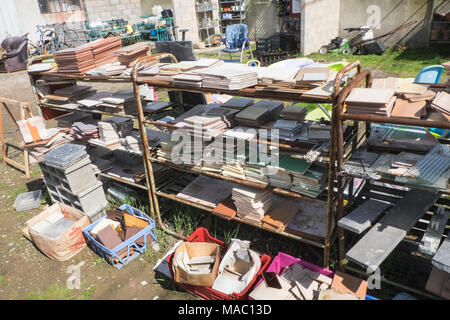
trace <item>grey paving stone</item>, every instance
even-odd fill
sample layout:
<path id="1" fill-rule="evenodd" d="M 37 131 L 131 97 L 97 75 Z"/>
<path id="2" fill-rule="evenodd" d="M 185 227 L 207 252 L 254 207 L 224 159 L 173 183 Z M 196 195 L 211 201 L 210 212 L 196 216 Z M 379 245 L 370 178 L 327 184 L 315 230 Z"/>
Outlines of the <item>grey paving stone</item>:
<path id="1" fill-rule="evenodd" d="M 362 204 L 343 218 L 338 221 L 338 226 L 346 229 L 350 231 L 355 233 L 360 234 L 372 225 L 376 220 L 390 205 L 389 203 L 373 199 L 369 199 Z"/>
<path id="2" fill-rule="evenodd" d="M 442 244 L 434 256 L 432 260 L 432 263 L 435 267 L 448 273 L 450 273 L 450 240 L 448 237 Z"/>
<path id="3" fill-rule="evenodd" d="M 346 257 L 350 260 L 366 268 L 368 273 L 374 272 L 379 266 L 402 240 L 406 234 L 408 230 L 412 228 L 419 218 L 432 206 L 439 196 L 438 194 L 421 190 L 412 190 L 405 195 L 405 197 L 398 201 L 396 205 L 386 213 L 387 214 L 366 233 L 347 253 Z"/>

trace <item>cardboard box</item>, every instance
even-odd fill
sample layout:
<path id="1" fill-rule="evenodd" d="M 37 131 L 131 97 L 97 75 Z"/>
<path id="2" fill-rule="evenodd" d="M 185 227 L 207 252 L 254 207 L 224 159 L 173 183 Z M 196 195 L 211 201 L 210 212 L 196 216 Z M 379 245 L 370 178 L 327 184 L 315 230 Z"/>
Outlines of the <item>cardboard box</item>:
<path id="1" fill-rule="evenodd" d="M 199 274 L 191 273 L 175 265 L 175 262 L 172 266 L 174 275 L 174 281 L 178 283 L 183 283 L 198 286 L 212 287 L 213 284 L 217 276 L 220 263 L 220 247 L 218 244 L 202 242 L 184 242 L 176 249 L 174 257 L 186 251 L 189 258 L 204 256 L 216 256 L 215 261 L 212 268 L 212 272 L 207 274 Z"/>
<path id="2" fill-rule="evenodd" d="M 81 251 L 86 246 L 86 242 L 82 230 L 91 224 L 89 217 L 83 212 L 62 203 L 56 203 L 54 204 L 26 222 L 30 237 L 33 242 L 44 254 L 53 259 L 60 261 L 65 261 L 71 258 Z M 54 238 L 49 238 L 33 231 L 33 227 L 43 220 L 59 212 L 61 212 L 65 218 L 72 220 L 74 224 L 58 237 Z"/>

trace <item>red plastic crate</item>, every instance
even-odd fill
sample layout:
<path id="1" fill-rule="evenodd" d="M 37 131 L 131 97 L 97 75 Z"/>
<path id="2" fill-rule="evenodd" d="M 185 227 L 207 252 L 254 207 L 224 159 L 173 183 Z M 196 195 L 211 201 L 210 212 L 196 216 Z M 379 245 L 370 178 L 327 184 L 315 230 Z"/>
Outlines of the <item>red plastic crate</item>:
<path id="1" fill-rule="evenodd" d="M 194 286 L 186 284 L 177 283 L 177 285 L 189 292 L 199 297 L 204 300 L 248 300 L 249 293 L 251 292 L 263 273 L 269 265 L 271 260 L 270 256 L 263 254 L 261 257 L 261 268 L 243 292 L 239 293 L 232 293 L 230 296 L 211 288 L 206 287 Z M 221 256 L 225 253 L 227 248 L 225 243 L 215 238 L 211 237 L 207 229 L 200 227 L 185 240 L 188 242 L 207 242 L 219 244 L 221 251 Z M 171 275 L 173 281 L 174 277 L 172 267 L 173 253 L 167 259 Z"/>

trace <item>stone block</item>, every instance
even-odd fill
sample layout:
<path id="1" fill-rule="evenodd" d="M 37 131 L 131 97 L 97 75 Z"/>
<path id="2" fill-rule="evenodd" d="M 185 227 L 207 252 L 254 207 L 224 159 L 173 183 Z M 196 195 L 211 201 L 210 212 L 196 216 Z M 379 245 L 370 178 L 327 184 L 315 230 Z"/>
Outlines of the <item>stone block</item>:
<path id="1" fill-rule="evenodd" d="M 376 220 L 391 204 L 385 202 L 373 199 L 369 199 L 362 204 L 343 218 L 338 221 L 338 226 L 348 230 L 355 233 L 360 234 L 372 225 Z"/>

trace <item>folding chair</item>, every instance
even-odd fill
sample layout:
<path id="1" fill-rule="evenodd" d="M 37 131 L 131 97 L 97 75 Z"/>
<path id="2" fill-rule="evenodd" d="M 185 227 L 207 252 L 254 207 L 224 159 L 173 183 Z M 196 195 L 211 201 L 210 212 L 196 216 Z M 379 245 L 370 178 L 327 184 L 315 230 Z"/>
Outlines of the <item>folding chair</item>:
<path id="1" fill-rule="evenodd" d="M 223 43 L 219 51 L 219 60 L 221 57 L 221 53 L 228 53 L 231 59 L 222 59 L 227 62 L 238 62 L 242 63 L 243 58 L 244 50 L 249 50 L 252 60 L 253 58 L 253 54 L 250 45 L 250 39 L 248 36 L 248 27 L 244 24 L 235 24 L 227 27 L 226 32 L 226 38 L 219 40 Z M 232 53 L 240 53 L 240 60 L 233 59 Z"/>

